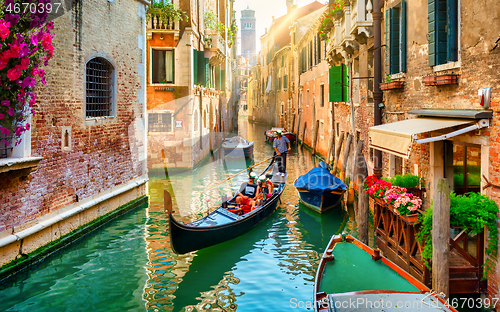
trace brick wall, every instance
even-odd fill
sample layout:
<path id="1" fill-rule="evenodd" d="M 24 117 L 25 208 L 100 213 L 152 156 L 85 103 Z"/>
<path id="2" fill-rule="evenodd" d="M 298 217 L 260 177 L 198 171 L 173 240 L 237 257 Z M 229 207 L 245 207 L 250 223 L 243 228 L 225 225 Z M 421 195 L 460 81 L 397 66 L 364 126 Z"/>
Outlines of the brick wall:
<path id="1" fill-rule="evenodd" d="M 133 0 L 118 1 L 114 3 L 96 0 L 78 1 L 72 11 L 54 20 L 55 24 L 53 44 L 55 49 L 54 56 L 46 69 L 47 85 L 39 88 L 37 102 L 34 107 L 36 114 L 32 120 L 32 156 L 44 156 L 37 169 L 26 178 L 14 177 L 11 173 L 0 178 L 0 231 L 9 230 L 26 222 L 75 202 L 92 196 L 140 176 L 144 169 L 139 157 L 139 151 L 142 147 L 142 138 L 139 127 L 142 116 L 142 106 L 139 102 L 138 91 L 141 87 L 141 80 L 138 71 L 142 56 L 137 40 L 142 33 L 141 19 L 138 13 L 138 2 Z M 98 52 L 114 61 L 117 81 L 116 100 L 116 117 L 95 121 L 86 121 L 84 114 L 85 60 L 90 54 Z M 62 127 L 71 127 L 71 151 L 61 151 Z"/>

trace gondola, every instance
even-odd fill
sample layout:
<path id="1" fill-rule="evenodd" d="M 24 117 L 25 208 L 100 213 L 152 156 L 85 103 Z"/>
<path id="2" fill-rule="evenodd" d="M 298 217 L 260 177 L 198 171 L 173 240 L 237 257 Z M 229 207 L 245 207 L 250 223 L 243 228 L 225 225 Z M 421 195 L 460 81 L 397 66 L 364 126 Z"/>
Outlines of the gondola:
<path id="1" fill-rule="evenodd" d="M 177 221 L 173 216 L 171 211 L 169 211 L 170 237 L 173 249 L 178 254 L 183 254 L 211 246 L 226 241 L 244 234 L 250 230 L 272 213 L 276 209 L 278 202 L 286 184 L 286 175 L 282 176 L 278 175 L 278 167 L 273 158 L 270 164 L 261 174 L 265 174 L 271 181 L 274 185 L 274 190 L 272 196 L 265 201 L 264 204 L 245 214 L 241 215 L 235 202 L 236 194 L 228 200 L 223 202 L 221 206 L 206 216 L 196 221 L 187 224 L 183 224 Z M 266 173 L 271 169 L 272 173 Z"/>
<path id="2" fill-rule="evenodd" d="M 347 185 L 337 177 L 330 173 L 328 166 L 323 162 L 321 162 L 318 167 L 314 168 L 305 174 L 300 176 L 294 181 L 294 185 L 298 193 L 300 201 L 309 208 L 320 213 L 324 212 L 338 205 L 347 189 Z"/>
<path id="3" fill-rule="evenodd" d="M 426 286 L 389 260 L 381 256 L 379 251 L 371 248 L 349 235 L 333 235 L 322 257 L 315 277 L 314 294 L 314 308 L 315 312 L 377 311 L 401 311 L 406 309 L 410 311 L 457 311 L 451 307 L 447 306 L 444 301 L 440 298 Z"/>
<path id="4" fill-rule="evenodd" d="M 287 131 L 283 128 L 278 128 L 274 127 L 270 129 L 265 131 L 266 142 L 267 141 L 273 143 L 274 140 L 277 136 L 277 131 L 280 130 L 282 131 L 282 135 L 288 138 L 288 139 L 292 145 L 294 144 L 296 140 L 296 136 L 294 133 Z"/>
<path id="5" fill-rule="evenodd" d="M 222 143 L 222 147 L 224 151 L 225 156 L 230 156 L 235 158 L 239 158 L 243 156 L 246 158 L 249 158 L 253 156 L 254 142 L 246 140 L 240 136 L 236 136 L 231 138 L 228 138 Z"/>

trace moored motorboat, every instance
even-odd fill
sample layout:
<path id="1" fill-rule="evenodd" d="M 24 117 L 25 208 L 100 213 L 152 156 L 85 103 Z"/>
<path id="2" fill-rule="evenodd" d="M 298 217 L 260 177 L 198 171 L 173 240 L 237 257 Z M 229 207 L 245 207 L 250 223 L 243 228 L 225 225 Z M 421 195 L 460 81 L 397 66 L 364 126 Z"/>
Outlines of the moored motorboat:
<path id="1" fill-rule="evenodd" d="M 235 201 L 236 194 L 228 200 L 223 202 L 221 206 L 203 218 L 187 224 L 183 224 L 177 221 L 169 210 L 170 237 L 173 249 L 178 254 L 183 254 L 220 243 L 242 235 L 250 230 L 272 213 L 276 209 L 278 202 L 286 184 L 286 175 L 282 176 L 278 175 L 278 167 L 273 158 L 270 164 L 261 174 L 269 178 L 274 185 L 274 190 L 271 197 L 265 200 L 262 205 L 257 207 L 248 213 L 242 214 Z M 269 169 L 273 172 L 268 174 Z"/>
<path id="2" fill-rule="evenodd" d="M 298 193 L 300 201 L 309 208 L 317 212 L 321 213 L 330 209 L 338 205 L 347 189 L 347 185 L 337 177 L 330 173 L 327 165 L 322 161 L 319 166 L 300 176 L 294 181 L 294 185 Z"/>
<path id="3" fill-rule="evenodd" d="M 233 136 L 235 137 L 228 138 L 222 143 L 222 147 L 226 156 L 239 157 L 243 156 L 246 158 L 250 158 L 253 154 L 254 142 L 245 139 L 239 136 Z"/>
<path id="4" fill-rule="evenodd" d="M 314 289 L 314 308 L 316 312 L 379 311 L 401 311 L 406 309 L 410 311 L 457 311 L 448 305 L 426 286 L 389 260 L 381 256 L 379 251 L 371 248 L 357 240 L 353 236 L 342 234 L 344 235 L 334 235 L 330 241 L 321 259 L 316 275 Z"/>
<path id="5" fill-rule="evenodd" d="M 270 141 L 272 143 L 277 136 L 277 131 L 280 130 L 282 131 L 283 136 L 287 137 L 291 144 L 294 144 L 296 140 L 296 136 L 294 133 L 287 131 L 283 128 L 274 127 L 270 129 L 265 131 L 266 141 Z"/>

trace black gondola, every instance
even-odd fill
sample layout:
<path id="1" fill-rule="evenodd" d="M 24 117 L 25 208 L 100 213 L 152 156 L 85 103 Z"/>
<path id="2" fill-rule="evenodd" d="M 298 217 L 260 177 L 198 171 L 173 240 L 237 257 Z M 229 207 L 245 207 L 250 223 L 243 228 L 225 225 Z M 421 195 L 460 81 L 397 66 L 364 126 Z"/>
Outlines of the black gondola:
<path id="1" fill-rule="evenodd" d="M 270 164 L 263 172 L 273 183 L 275 187 L 272 196 L 265 201 L 264 204 L 245 214 L 241 215 L 231 211 L 230 207 L 234 207 L 235 203 L 235 196 L 228 200 L 222 203 L 220 207 L 206 216 L 196 221 L 186 224 L 182 224 L 175 220 L 170 210 L 169 213 L 170 235 L 173 250 L 178 254 L 183 254 L 211 246 L 226 241 L 244 234 L 253 228 L 275 210 L 286 183 L 286 175 L 282 176 L 278 175 L 278 167 L 273 158 Z M 266 173 L 272 168 L 272 174 L 266 174 Z"/>

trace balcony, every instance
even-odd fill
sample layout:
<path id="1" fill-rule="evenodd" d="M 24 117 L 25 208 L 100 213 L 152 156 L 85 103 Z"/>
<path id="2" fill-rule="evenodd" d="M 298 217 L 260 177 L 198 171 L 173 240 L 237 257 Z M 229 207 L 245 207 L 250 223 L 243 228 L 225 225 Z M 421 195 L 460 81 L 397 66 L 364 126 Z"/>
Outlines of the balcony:
<path id="1" fill-rule="evenodd" d="M 153 33 L 170 34 L 174 34 L 174 40 L 177 41 L 179 40 L 180 32 L 180 22 L 175 20 L 162 20 L 160 13 L 161 13 L 160 9 L 150 9 L 151 13 L 151 19 L 147 23 L 147 39 L 151 41 Z"/>
<path id="2" fill-rule="evenodd" d="M 214 66 L 218 66 L 224 62 L 226 50 L 225 41 L 224 37 L 216 30 L 205 30 L 205 57 L 209 58 L 210 65 Z"/>
<path id="3" fill-rule="evenodd" d="M 351 11 L 351 21 L 350 34 L 356 37 L 359 42 L 364 42 L 368 38 L 372 36 L 373 26 L 372 10 L 373 10 L 372 0 L 355 0 L 351 2 L 352 13 Z"/>

